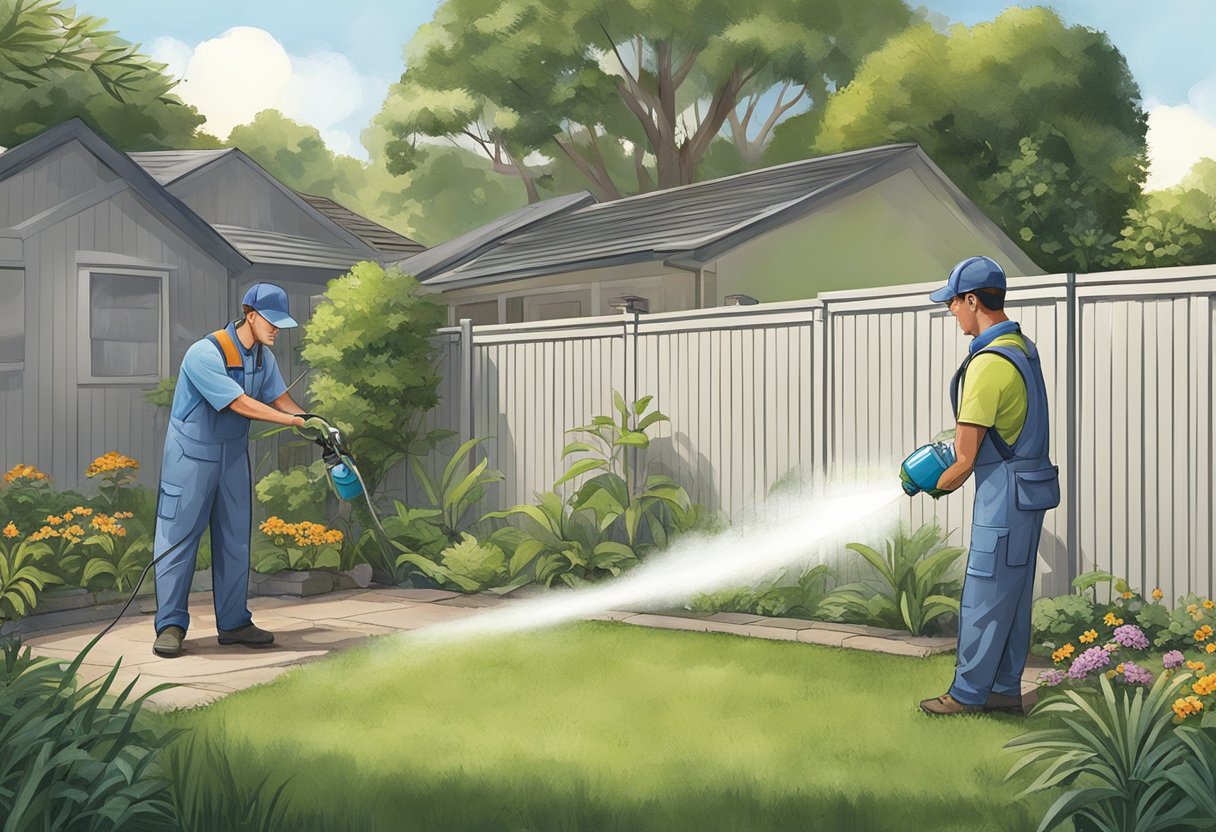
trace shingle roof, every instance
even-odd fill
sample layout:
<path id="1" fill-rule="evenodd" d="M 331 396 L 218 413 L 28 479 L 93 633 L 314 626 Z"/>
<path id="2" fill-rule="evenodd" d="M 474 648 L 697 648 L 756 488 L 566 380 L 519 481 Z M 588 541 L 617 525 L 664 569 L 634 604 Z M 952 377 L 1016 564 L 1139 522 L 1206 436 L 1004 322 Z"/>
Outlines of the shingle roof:
<path id="1" fill-rule="evenodd" d="M 214 223 L 213 228 L 248 260 L 254 263 L 265 263 L 296 266 L 303 268 L 332 268 L 345 270 L 358 261 L 370 259 L 368 251 L 334 244 L 329 244 L 309 238 L 269 231 Z"/>
<path id="2" fill-rule="evenodd" d="M 232 152 L 232 147 L 223 149 L 132 152 L 127 154 L 162 185 L 166 185 L 223 156 Z"/>
<path id="3" fill-rule="evenodd" d="M 595 198 L 586 191 L 530 204 L 494 221 L 401 261 L 396 264 L 422 281 L 451 269 L 477 256 L 508 237 L 548 220 L 564 212 L 572 211 L 595 203 Z"/>
<path id="4" fill-rule="evenodd" d="M 329 198 L 297 192 L 299 196 L 314 208 L 358 237 L 373 248 L 388 255 L 409 256 L 425 251 L 426 247 L 419 243 L 358 214 Z"/>
<path id="5" fill-rule="evenodd" d="M 588 205 L 557 215 L 501 240 L 478 255 L 423 280 L 427 285 L 447 287 L 470 283 L 486 283 L 620 263 L 662 259 L 680 255 L 695 256 L 700 250 L 773 224 L 765 221 L 905 154 L 919 154 L 916 144 L 899 144 L 810 159 L 607 202 Z M 422 256 L 432 256 L 439 246 Z"/>

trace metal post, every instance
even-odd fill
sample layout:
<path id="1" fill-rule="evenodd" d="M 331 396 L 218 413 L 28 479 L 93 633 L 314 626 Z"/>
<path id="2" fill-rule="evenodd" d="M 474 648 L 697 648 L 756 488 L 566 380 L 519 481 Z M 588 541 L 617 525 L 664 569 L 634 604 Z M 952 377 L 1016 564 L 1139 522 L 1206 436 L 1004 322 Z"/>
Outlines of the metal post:
<path id="1" fill-rule="evenodd" d="M 462 444 L 474 437 L 473 334 L 473 325 L 471 319 L 463 318 L 459 320 L 460 330 L 461 384 L 460 389 L 459 438 Z M 466 460 L 470 470 L 474 463 L 474 454 L 470 454 Z"/>

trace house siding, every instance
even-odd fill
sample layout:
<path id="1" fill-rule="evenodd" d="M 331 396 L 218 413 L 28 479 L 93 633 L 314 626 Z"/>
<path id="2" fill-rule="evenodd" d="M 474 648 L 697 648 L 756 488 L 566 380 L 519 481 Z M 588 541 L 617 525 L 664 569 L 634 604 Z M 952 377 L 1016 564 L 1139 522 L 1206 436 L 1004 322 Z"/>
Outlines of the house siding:
<path id="1" fill-rule="evenodd" d="M 968 256 L 985 253 L 1001 262 L 1012 277 L 1023 272 L 1001 252 L 995 241 L 973 226 L 962 213 L 952 210 L 914 170 L 905 170 L 875 185 L 751 241 L 719 258 L 715 264 L 717 279 L 716 305 L 727 295 L 742 292 L 765 302 L 805 299 L 826 291 L 850 290 L 943 279 L 953 265 Z"/>
<path id="2" fill-rule="evenodd" d="M 117 175 L 99 160 L 79 142 L 71 141 L 51 151 L 38 162 L 0 182 L 0 228 L 11 227 L 74 196 L 116 179 Z"/>
<path id="3" fill-rule="evenodd" d="M 80 317 L 78 251 L 99 253 L 86 259 L 103 261 L 108 253 L 168 266 L 169 336 L 170 373 L 175 373 L 189 344 L 227 318 L 228 271 L 150 210 L 132 191 L 125 192 L 53 225 L 25 240 L 26 298 L 26 362 L 19 389 L 11 380 L 3 396 L 11 396 L 15 389 L 21 400 L 21 431 L 17 443 L 6 435 L 4 467 L 21 462 L 35 463 L 63 488 L 84 487 L 83 470 L 94 457 L 113 449 L 140 460 L 140 484 L 153 485 L 157 482 L 166 417 L 142 398 L 150 384 L 79 384 L 77 355 Z"/>

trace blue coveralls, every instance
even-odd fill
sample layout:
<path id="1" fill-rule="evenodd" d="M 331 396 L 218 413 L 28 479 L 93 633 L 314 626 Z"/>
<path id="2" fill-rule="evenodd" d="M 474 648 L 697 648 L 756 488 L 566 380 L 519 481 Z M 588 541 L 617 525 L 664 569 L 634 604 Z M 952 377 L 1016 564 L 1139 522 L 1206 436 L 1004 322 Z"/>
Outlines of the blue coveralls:
<path id="1" fill-rule="evenodd" d="M 242 393 L 269 405 L 287 390 L 271 350 L 255 345 L 247 350 L 238 340 L 234 323 L 226 327 L 240 355 L 242 367 L 228 370 L 220 349 L 206 337 L 193 344 L 184 355 L 172 404 L 162 463 L 153 556 L 160 559 L 155 568 L 157 607 L 155 629 L 158 634 L 172 624 L 188 630 L 189 618 L 187 604 L 199 541 L 210 523 L 214 601 L 218 630 L 233 630 L 252 623 L 247 600 L 252 507 L 251 472 L 248 450 L 249 419 L 228 408 Z"/>
<path id="2" fill-rule="evenodd" d="M 999 336 L 1021 331 L 1014 321 L 993 325 L 972 341 L 968 357 L 954 377 L 951 387 L 952 404 L 957 418 L 960 387 L 971 359 L 982 351 L 997 353 L 1014 363 L 1027 387 L 1027 411 L 1023 428 L 1011 448 L 992 427 L 986 431 L 974 469 L 976 488 L 970 545 L 961 602 L 956 673 L 949 694 L 964 705 L 984 705 L 990 692 L 1020 697 L 1021 678 L 1029 648 L 1031 610 L 1037 552 L 1045 511 L 1059 504 L 1058 470 L 1049 460 L 1049 424 L 1046 390 L 1036 347 L 1026 338 L 1029 355 L 1015 346 L 989 346 Z"/>

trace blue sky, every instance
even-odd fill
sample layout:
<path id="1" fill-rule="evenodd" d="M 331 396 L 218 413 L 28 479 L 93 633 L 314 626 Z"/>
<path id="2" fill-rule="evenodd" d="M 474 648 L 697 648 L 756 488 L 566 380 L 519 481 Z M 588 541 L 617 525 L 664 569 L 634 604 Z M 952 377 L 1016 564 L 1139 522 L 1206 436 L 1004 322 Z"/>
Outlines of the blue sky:
<path id="1" fill-rule="evenodd" d="M 314 124 L 334 149 L 366 157 L 358 143 L 359 132 L 380 108 L 386 89 L 403 71 L 403 47 L 420 25 L 430 20 L 439 0 L 349 0 L 343 3 L 276 0 L 211 0 L 200 4 L 143 0 L 77 0 L 78 11 L 106 18 L 125 37 L 142 45 L 187 78 L 181 90 L 183 97 L 200 107 L 214 128 L 226 128 L 266 106 L 276 106 L 298 120 Z M 1216 155 L 1216 52 L 1211 41 L 1216 28 L 1216 3 L 1211 0 L 1058 0 L 1049 4 L 1070 24 L 1081 24 L 1107 32 L 1126 57 L 1152 115 L 1150 142 L 1156 168 L 1185 169 L 1194 154 Z M 989 0 L 910 0 L 950 19 L 970 25 L 993 18 L 1012 3 Z M 248 55 L 268 49 L 273 53 L 268 60 L 249 66 Z"/>

